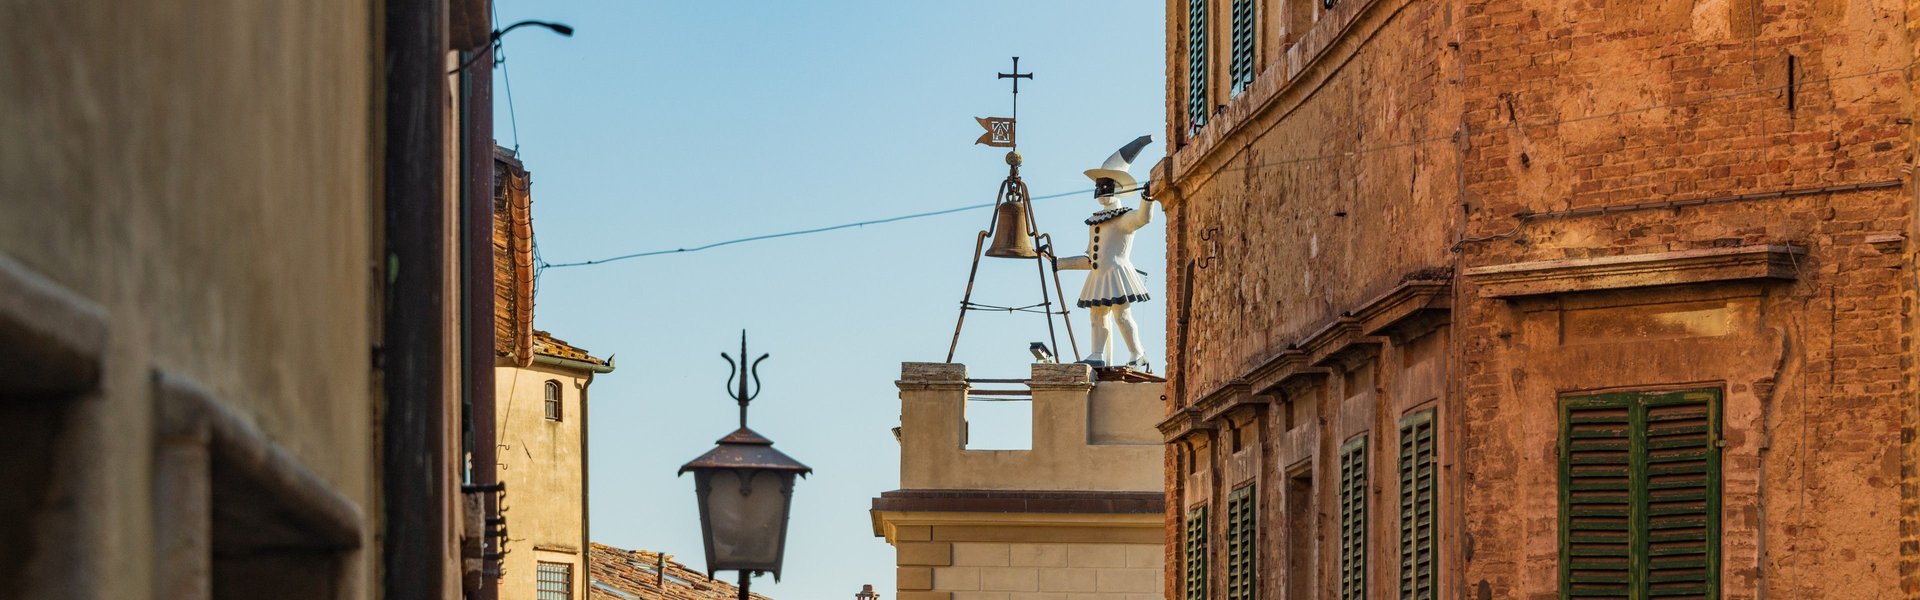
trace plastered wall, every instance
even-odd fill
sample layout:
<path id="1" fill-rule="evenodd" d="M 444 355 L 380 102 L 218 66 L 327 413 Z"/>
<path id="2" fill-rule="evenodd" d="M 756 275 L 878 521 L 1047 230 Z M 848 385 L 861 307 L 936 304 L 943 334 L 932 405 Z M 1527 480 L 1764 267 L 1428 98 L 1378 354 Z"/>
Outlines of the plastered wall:
<path id="1" fill-rule="evenodd" d="M 572 564 L 575 598 L 586 598 L 586 561 L 581 546 L 585 539 L 585 402 L 589 374 L 538 364 L 523 368 L 507 366 L 495 368 L 495 384 L 498 396 L 500 480 L 508 486 L 503 506 L 507 508 L 509 536 L 499 596 L 502 600 L 533 600 L 536 596 L 537 562 Z M 561 394 L 561 419 L 548 420 L 545 410 L 546 382 L 558 382 Z"/>
<path id="2" fill-rule="evenodd" d="M 126 2 L 78 0 L 6 4 L 7 35 L 0 36 L 0 205 L 0 253 L 105 308 L 108 328 L 99 393 L 76 404 L 60 440 L 59 471 L 72 486 L 71 511 L 85 517 L 73 543 L 82 550 L 54 566 L 74 574 L 68 597 L 149 598 L 153 572 L 154 369 L 167 371 L 205 387 L 372 518 L 378 514 L 371 347 L 377 338 L 374 249 L 377 213 L 374 142 L 375 6 L 361 2 L 295 3 Z M 368 597 L 374 582 L 374 552 L 353 553 L 343 597 Z"/>

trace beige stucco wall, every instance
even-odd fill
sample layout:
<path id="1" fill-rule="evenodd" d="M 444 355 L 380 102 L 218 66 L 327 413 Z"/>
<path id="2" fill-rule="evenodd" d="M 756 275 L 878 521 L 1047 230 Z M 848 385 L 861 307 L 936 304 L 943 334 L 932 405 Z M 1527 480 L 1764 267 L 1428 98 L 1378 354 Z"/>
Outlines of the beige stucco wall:
<path id="1" fill-rule="evenodd" d="M 930 543 L 928 547 L 946 552 L 926 552 L 923 557 L 903 557 L 897 573 L 902 600 L 921 598 L 950 598 L 954 600 L 1077 600 L 1098 598 L 1112 600 L 1158 600 L 1162 583 L 1160 570 L 1164 550 L 1160 544 L 1019 542 L 962 542 Z M 909 589 L 924 584 L 925 590 Z"/>
<path id="2" fill-rule="evenodd" d="M 1036 364 L 1026 386 L 1032 390 L 1033 445 L 1031 450 L 967 450 L 964 441 L 967 380 L 965 365 L 940 363 L 905 363 L 899 384 L 901 401 L 901 488 L 911 489 L 1134 491 L 1160 489 L 1161 446 L 1154 425 L 1161 417 L 1161 383 L 1092 383 L 1086 366 Z"/>
<path id="3" fill-rule="evenodd" d="M 1083 365 L 1035 364 L 1024 385 L 1032 392 L 1033 440 L 1032 450 L 969 450 L 965 448 L 965 405 L 970 386 L 964 364 L 904 363 L 898 384 L 901 401 L 901 489 L 875 499 L 874 531 L 896 547 L 897 600 L 984 600 L 1157 599 L 1163 585 L 1164 546 L 1160 511 L 1162 452 L 1155 425 L 1162 416 L 1163 383 L 1092 382 L 1092 370 Z M 982 386 L 1011 390 L 1023 384 L 993 383 Z"/>
<path id="4" fill-rule="evenodd" d="M 574 598 L 586 598 L 584 463 L 586 415 L 582 409 L 591 374 L 537 363 L 527 368 L 505 367 L 495 368 L 499 443 L 500 480 L 506 483 L 505 506 L 509 533 L 499 596 L 502 600 L 535 600 L 537 561 L 573 564 Z M 545 419 L 544 400 L 545 383 L 550 380 L 560 383 L 562 406 L 560 421 Z"/>
<path id="5" fill-rule="evenodd" d="M 125 2 L 113 0 L 67 0 L 0 4 L 7 31 L 0 41 L 0 253 L 104 307 L 109 328 L 99 394 L 78 400 L 59 440 L 56 469 L 76 493 L 67 512 L 81 516 L 68 568 L 81 575 L 64 597 L 149 598 L 154 554 L 152 373 L 157 369 L 194 381 L 253 424 L 367 514 L 365 548 L 377 547 L 376 438 L 370 351 L 375 342 L 372 246 L 378 208 L 373 154 L 374 6 L 364 2 L 285 3 Z M 360 550 L 349 562 L 360 575 L 345 596 L 370 597 L 375 553 Z"/>

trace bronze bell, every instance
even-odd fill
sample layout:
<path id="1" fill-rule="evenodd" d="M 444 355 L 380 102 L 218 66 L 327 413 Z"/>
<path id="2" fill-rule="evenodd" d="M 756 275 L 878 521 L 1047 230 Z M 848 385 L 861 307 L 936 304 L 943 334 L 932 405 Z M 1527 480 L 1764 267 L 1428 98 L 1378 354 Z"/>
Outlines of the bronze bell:
<path id="1" fill-rule="evenodd" d="M 1028 232 L 1027 206 L 1025 201 L 1008 201 L 1000 204 L 996 210 L 996 223 L 994 240 L 984 254 L 989 257 L 1004 258 L 1034 258 L 1038 256 Z"/>

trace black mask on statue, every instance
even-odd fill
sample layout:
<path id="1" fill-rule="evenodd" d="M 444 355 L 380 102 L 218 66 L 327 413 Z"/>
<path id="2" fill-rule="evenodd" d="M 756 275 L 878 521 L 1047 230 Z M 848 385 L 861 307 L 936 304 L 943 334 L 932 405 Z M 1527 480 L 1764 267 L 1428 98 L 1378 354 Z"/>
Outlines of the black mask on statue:
<path id="1" fill-rule="evenodd" d="M 1117 183 L 1114 179 L 1107 178 L 1096 179 L 1094 192 L 1096 197 L 1110 196 L 1116 193 Z"/>

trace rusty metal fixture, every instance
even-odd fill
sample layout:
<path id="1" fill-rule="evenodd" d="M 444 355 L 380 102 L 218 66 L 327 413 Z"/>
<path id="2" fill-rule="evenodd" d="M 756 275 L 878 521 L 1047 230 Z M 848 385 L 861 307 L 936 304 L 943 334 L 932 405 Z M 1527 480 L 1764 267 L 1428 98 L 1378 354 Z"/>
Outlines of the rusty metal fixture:
<path id="1" fill-rule="evenodd" d="M 1019 174 L 1022 159 L 1017 150 L 1017 87 L 1020 79 L 1032 79 L 1032 74 L 1019 72 L 1018 57 L 1014 57 L 1013 73 L 999 73 L 997 78 L 1013 80 L 1014 117 L 1006 119 L 975 119 L 989 132 L 975 143 L 1011 148 L 1005 157 L 1010 173 L 1001 185 L 996 198 L 994 216 L 987 229 L 977 233 L 973 258 L 954 333 L 945 362 L 952 362 L 967 313 L 972 310 L 1002 310 L 1008 312 L 1033 312 L 1041 314 L 1047 319 L 1049 353 L 1055 357 L 1065 356 L 1059 351 L 1054 320 L 1056 314 L 1064 325 L 1075 359 L 1080 358 L 1069 315 L 1069 305 L 1062 290 L 1057 267 L 1053 269 L 1053 292 L 1047 289 L 1047 274 L 1055 259 L 1048 234 L 1039 231 L 1032 216 L 1028 191 Z M 997 258 L 1034 259 L 1040 280 L 1041 302 L 1030 306 L 1002 307 L 972 303 L 971 298 L 982 255 Z M 1057 294 L 1061 306 L 1055 311 L 1053 299 Z M 985 244 L 990 237 L 993 244 Z"/>
<path id="2" fill-rule="evenodd" d="M 740 427 L 718 441 L 716 447 L 680 468 L 679 474 L 694 473 L 709 578 L 714 571 L 735 570 L 740 571 L 739 598 L 748 599 L 751 576 L 768 572 L 779 580 L 791 510 L 791 496 L 795 478 L 811 474 L 811 469 L 772 447 L 774 442 L 747 427 L 747 410 L 750 402 L 760 394 L 757 366 L 771 355 L 765 354 L 749 362 L 743 330 L 739 360 L 722 352 L 730 367 L 729 394 L 740 406 Z M 752 379 L 753 389 L 749 390 L 748 378 Z"/>
<path id="3" fill-rule="evenodd" d="M 1037 258 L 1039 255 L 1032 242 L 1033 238 L 1027 233 L 1029 217 L 1027 203 L 1023 201 L 1002 202 L 996 209 L 996 217 L 994 227 L 995 235 L 992 243 L 985 252 L 985 256 L 999 258 Z"/>

